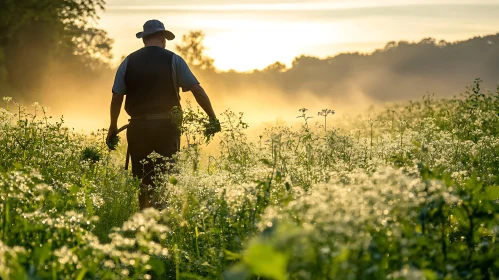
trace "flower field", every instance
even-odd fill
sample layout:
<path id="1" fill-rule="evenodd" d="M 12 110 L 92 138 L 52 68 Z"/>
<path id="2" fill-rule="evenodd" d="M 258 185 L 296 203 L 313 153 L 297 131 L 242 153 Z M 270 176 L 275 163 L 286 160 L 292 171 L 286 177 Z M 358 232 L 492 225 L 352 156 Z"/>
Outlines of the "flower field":
<path id="1" fill-rule="evenodd" d="M 184 146 L 171 173 L 157 176 L 158 194 L 165 209 L 139 212 L 137 200 L 139 182 L 123 170 L 126 142 L 120 145 L 117 152 L 108 152 L 104 142 L 106 131 L 99 131 L 89 136 L 76 133 L 64 126 L 63 120 L 55 121 L 48 117 L 43 107 L 24 108 L 6 97 L 0 113 L 0 279 L 376 279 L 498 279 L 499 273 L 499 92 L 484 92 L 479 80 L 461 96 L 445 100 L 427 96 L 421 100 L 386 107 L 338 127 L 331 121 L 338 117 L 330 109 L 318 113 L 300 109 L 298 126 L 274 126 L 255 138 L 248 136 L 243 116 L 227 111 L 221 115 L 222 131 L 214 140 L 203 136 L 203 116 L 195 110 L 185 109 L 182 126 Z M 214 141 L 218 148 L 217 155 L 206 156 L 202 148 L 208 141 Z M 155 162 L 158 156 L 153 154 L 149 160 Z"/>

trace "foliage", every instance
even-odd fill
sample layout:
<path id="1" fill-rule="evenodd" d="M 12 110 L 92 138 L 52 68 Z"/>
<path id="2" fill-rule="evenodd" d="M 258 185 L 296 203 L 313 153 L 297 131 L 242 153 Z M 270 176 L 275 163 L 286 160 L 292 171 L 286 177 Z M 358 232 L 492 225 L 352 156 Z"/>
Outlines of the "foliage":
<path id="1" fill-rule="evenodd" d="M 98 19 L 97 13 L 104 8 L 105 0 L 46 0 L 42 1 L 30 0 L 6 0 L 0 2 L 0 69 L 3 69 L 8 77 L 7 81 L 12 85 L 18 88 L 27 90 L 39 88 L 43 80 L 43 73 L 57 70 L 56 74 L 67 73 L 69 68 L 77 72 L 81 72 L 86 69 L 90 71 L 103 68 L 110 59 L 112 40 L 108 38 L 105 31 L 92 27 L 93 22 Z M 6 83 L 0 79 L 0 83 Z"/>
<path id="2" fill-rule="evenodd" d="M 204 163 L 202 146 L 210 140 L 203 137 L 206 120 L 195 110 L 185 109 L 180 125 L 187 143 L 175 158 L 176 165 L 166 174 L 157 174 L 157 194 L 164 208 L 161 212 L 151 209 L 136 214 L 137 183 L 114 162 L 123 159 L 123 154 L 108 153 L 104 144 L 104 131 L 92 136 L 75 134 L 58 122 L 36 117 L 38 110 L 28 113 L 20 106 L 11 107 L 1 112 L 0 166 L 3 170 L 0 177 L 0 278 L 5 279 L 22 279 L 28 277 L 78 279 L 309 279 L 492 279 L 499 277 L 499 269 L 497 238 L 499 234 L 499 186 L 498 153 L 499 92 L 483 92 L 478 80 L 461 98 L 439 100 L 429 96 L 418 102 L 391 106 L 380 112 L 357 119 L 346 128 L 333 127 L 331 108 L 319 112 L 320 121 L 316 125 L 306 109 L 299 110 L 300 127 L 271 127 L 254 141 L 245 132 L 244 116 L 228 111 L 220 116 L 219 154 L 208 156 L 208 162 Z M 158 155 L 152 154 L 148 159 L 156 163 Z"/>
<path id="3" fill-rule="evenodd" d="M 278 63 L 272 64 L 263 69 L 241 73 L 232 71 L 218 71 L 214 74 L 200 72 L 198 76 L 209 92 L 215 92 L 222 96 L 240 95 L 244 99 L 243 93 L 251 93 L 252 100 L 258 100 L 263 106 L 270 96 L 282 96 L 284 100 L 293 106 L 300 106 L 298 100 L 305 102 L 313 102 L 314 98 L 331 102 L 343 108 L 336 108 L 340 112 L 357 111 L 359 105 L 388 102 L 399 102 L 418 99 L 425 93 L 437 93 L 442 97 L 451 97 L 462 90 L 475 76 L 484 79 L 483 88 L 494 90 L 499 76 L 499 33 L 490 35 L 469 38 L 465 40 L 439 44 L 437 40 L 424 40 L 412 42 L 403 41 L 389 44 L 387 48 L 368 53 L 358 52 L 335 54 L 328 57 L 321 57 L 306 55 L 298 55 L 289 66 Z M 240 56 L 258 56 L 258 53 L 241 53 Z M 311 93 L 311 98 L 302 93 Z M 265 42 L 255 42 L 260 45 Z M 272 110 L 271 106 L 265 108 Z M 294 99 L 299 104 L 293 103 Z"/>
<path id="4" fill-rule="evenodd" d="M 200 31 L 191 31 L 187 34 L 183 35 L 181 44 L 176 45 L 176 50 L 180 56 L 184 58 L 189 65 L 196 68 L 214 70 L 214 60 L 210 58 L 205 56 L 205 52 L 206 48 L 203 43 L 205 36 L 204 32 Z"/>

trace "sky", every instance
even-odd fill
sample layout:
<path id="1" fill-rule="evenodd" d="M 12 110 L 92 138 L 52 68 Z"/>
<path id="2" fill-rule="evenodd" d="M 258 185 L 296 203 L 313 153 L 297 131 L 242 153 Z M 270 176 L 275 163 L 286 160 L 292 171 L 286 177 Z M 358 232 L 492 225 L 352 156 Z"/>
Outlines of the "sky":
<path id="1" fill-rule="evenodd" d="M 108 0 L 105 12 L 101 13 L 98 26 L 106 30 L 115 41 L 114 49 L 115 63 L 119 63 L 122 57 L 142 47 L 142 41 L 135 38 L 135 34 L 142 29 L 142 25 L 149 19 L 160 19 L 169 30 L 176 34 L 177 38 L 167 44 L 167 48 L 174 50 L 174 45 L 181 42 L 182 35 L 191 30 L 203 30 L 206 34 L 205 44 L 207 48 L 207 55 L 214 59 L 216 68 L 223 70 L 250 71 L 254 69 L 262 69 L 278 60 L 290 66 L 294 58 L 300 55 L 310 55 L 320 57 L 328 57 L 347 52 L 358 52 L 367 53 L 384 47 L 387 42 L 404 40 L 415 41 L 428 37 L 450 41 L 463 40 L 482 35 L 495 34 L 499 32 L 499 0 L 383 0 L 379 1 L 353 0 L 307 1 L 297 0 L 279 1 L 257 0 L 250 1 L 238 0 Z"/>

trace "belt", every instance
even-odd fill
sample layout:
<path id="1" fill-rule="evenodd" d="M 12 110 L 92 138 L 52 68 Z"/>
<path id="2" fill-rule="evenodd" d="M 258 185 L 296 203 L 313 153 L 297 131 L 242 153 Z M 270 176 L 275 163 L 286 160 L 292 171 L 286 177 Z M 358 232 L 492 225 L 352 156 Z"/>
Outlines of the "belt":
<path id="1" fill-rule="evenodd" d="M 147 121 L 152 120 L 164 120 L 171 119 L 172 117 L 171 113 L 164 113 L 160 114 L 151 114 L 138 117 L 132 117 L 128 120 L 130 121 L 135 120 L 143 120 Z"/>
<path id="2" fill-rule="evenodd" d="M 128 122 L 135 120 L 151 121 L 154 120 L 165 120 L 172 119 L 172 117 L 171 113 L 164 113 L 160 114 L 151 114 L 138 117 L 131 117 Z M 130 155 L 129 147 L 127 147 L 127 153 L 126 157 L 125 170 L 128 170 L 129 167 Z M 118 131 L 120 132 L 128 128 L 129 125 L 127 125 L 123 127 Z"/>

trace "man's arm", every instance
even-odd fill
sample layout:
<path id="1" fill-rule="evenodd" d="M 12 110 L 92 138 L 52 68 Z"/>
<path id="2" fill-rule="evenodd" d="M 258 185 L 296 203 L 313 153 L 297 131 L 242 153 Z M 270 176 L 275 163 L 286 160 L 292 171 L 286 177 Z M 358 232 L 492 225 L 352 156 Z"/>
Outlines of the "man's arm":
<path id="1" fill-rule="evenodd" d="M 205 130 L 204 134 L 208 142 L 216 133 L 221 132 L 221 126 L 212 107 L 210 100 L 208 96 L 204 90 L 199 84 L 194 84 L 190 90 L 193 94 L 197 102 L 202 108 L 206 112 L 210 119 L 209 123 L 205 124 Z"/>
<path id="2" fill-rule="evenodd" d="M 196 100 L 199 105 L 206 113 L 209 117 L 211 119 L 216 119 L 216 115 L 213 109 L 212 105 L 208 96 L 203 88 L 198 84 L 192 86 L 190 90 L 193 94 Z"/>
<path id="3" fill-rule="evenodd" d="M 113 94 L 110 109 L 110 118 L 111 116 L 110 126 L 108 131 L 108 135 L 105 142 L 109 145 L 109 144 L 114 136 L 116 136 L 118 128 L 117 129 L 117 124 L 123 102 L 124 96 L 126 93 L 126 87 L 125 78 L 126 70 L 128 62 L 128 56 L 120 65 L 117 71 L 112 90 Z"/>
<path id="4" fill-rule="evenodd" d="M 124 98 L 124 95 L 113 93 L 110 109 L 110 116 L 111 120 L 107 138 L 106 137 L 106 141 L 108 144 L 111 140 L 116 134 L 118 129 L 117 124 L 120 113 Z"/>
<path id="5" fill-rule="evenodd" d="M 113 94 L 110 109 L 110 113 L 111 121 L 110 128 L 116 128 L 117 131 L 117 124 L 121 109 L 124 100 L 124 96 L 120 94 Z"/>
<path id="6" fill-rule="evenodd" d="M 175 55 L 173 59 L 175 80 L 176 78 L 178 82 L 177 85 L 182 88 L 184 92 L 188 91 L 192 92 L 197 102 L 206 113 L 209 117 L 209 122 L 205 126 L 205 135 L 209 141 L 214 134 L 221 131 L 221 127 L 220 123 L 217 118 L 212 106 L 211 102 L 208 96 L 202 87 L 201 87 L 199 82 L 190 70 L 186 62 L 180 57 Z"/>
<path id="7" fill-rule="evenodd" d="M 193 74 L 184 59 L 179 56 L 174 55 L 173 59 L 174 71 L 175 79 L 177 79 L 177 86 L 182 88 L 183 92 L 191 91 L 193 94 L 197 102 L 210 118 L 211 119 L 216 119 L 216 115 L 211 104 L 209 97 L 201 86 L 199 82 Z"/>

